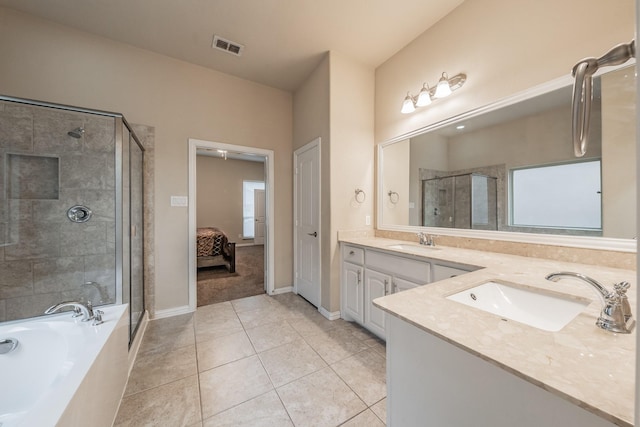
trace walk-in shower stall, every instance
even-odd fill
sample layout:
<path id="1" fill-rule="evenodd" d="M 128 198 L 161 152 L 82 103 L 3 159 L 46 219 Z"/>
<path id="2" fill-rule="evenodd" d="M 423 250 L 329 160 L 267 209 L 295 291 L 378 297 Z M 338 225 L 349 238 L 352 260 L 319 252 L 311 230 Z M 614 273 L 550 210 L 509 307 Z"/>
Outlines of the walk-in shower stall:
<path id="1" fill-rule="evenodd" d="M 131 340 L 144 312 L 143 241 L 143 147 L 131 127 L 121 114 L 104 112 L 0 96 L 0 322 L 42 315 L 49 306 L 64 301 L 91 302 L 94 306 L 129 303 Z"/>
<path id="2" fill-rule="evenodd" d="M 497 230 L 497 178 L 473 172 L 464 174 L 445 176 L 422 180 L 423 226 L 432 227 L 442 227 L 468 229 Z"/>

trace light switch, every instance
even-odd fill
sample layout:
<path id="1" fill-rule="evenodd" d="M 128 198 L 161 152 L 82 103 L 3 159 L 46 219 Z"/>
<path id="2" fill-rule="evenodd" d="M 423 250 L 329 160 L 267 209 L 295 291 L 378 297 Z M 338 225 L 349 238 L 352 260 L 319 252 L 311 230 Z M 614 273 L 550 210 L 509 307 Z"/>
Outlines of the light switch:
<path id="1" fill-rule="evenodd" d="M 188 197 L 184 196 L 171 196 L 171 206 L 174 207 L 187 207 L 188 205 Z"/>
<path id="2" fill-rule="evenodd" d="M 365 218 L 365 224 L 367 225 L 371 225 L 371 219 L 370 215 L 366 215 Z"/>

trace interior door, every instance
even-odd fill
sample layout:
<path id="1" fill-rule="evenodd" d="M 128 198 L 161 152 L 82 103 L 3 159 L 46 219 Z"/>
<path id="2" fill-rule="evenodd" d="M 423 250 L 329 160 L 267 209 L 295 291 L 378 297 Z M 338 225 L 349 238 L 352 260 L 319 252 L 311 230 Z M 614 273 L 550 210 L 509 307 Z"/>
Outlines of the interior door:
<path id="1" fill-rule="evenodd" d="M 264 245 L 265 227 L 266 214 L 265 195 L 265 190 L 256 189 L 254 192 L 254 216 L 255 220 L 254 231 L 254 243 L 257 245 Z"/>
<path id="2" fill-rule="evenodd" d="M 294 234 L 295 238 L 294 263 L 295 270 L 294 279 L 294 291 L 319 308 L 320 303 L 320 169 L 320 140 L 318 139 L 297 150 L 294 154 L 295 180 L 294 178 L 295 210 Z"/>

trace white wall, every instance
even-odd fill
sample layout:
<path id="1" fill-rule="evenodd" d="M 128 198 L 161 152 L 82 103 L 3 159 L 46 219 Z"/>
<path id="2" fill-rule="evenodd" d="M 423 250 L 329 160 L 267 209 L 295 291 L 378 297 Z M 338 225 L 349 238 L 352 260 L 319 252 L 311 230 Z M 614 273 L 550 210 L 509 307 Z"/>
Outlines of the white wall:
<path id="1" fill-rule="evenodd" d="M 0 9 L 0 94 L 124 113 L 128 121 L 155 126 L 155 181 L 156 193 L 155 216 L 155 275 L 156 279 L 155 310 L 165 310 L 188 305 L 188 263 L 187 208 L 170 207 L 170 195 L 187 195 L 187 159 L 189 138 L 271 149 L 275 151 L 275 288 L 290 286 L 292 281 L 292 94 L 78 31 L 7 9 Z"/>

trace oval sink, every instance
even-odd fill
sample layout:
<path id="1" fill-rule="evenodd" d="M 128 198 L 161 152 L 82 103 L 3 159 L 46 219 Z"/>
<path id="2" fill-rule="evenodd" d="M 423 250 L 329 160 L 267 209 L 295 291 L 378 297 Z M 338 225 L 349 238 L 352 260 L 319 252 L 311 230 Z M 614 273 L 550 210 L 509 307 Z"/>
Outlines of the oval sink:
<path id="1" fill-rule="evenodd" d="M 416 251 L 428 251 L 439 250 L 439 248 L 435 246 L 430 246 L 415 244 L 393 244 L 386 247 L 390 249 Z"/>
<path id="2" fill-rule="evenodd" d="M 517 321 L 547 331 L 555 332 L 560 330 L 580 313 L 590 304 L 590 300 L 579 299 L 533 290 L 495 282 L 488 282 L 452 295 L 446 298 L 511 320 Z"/>

